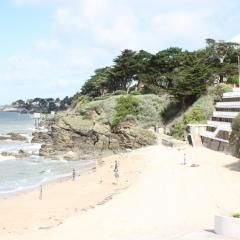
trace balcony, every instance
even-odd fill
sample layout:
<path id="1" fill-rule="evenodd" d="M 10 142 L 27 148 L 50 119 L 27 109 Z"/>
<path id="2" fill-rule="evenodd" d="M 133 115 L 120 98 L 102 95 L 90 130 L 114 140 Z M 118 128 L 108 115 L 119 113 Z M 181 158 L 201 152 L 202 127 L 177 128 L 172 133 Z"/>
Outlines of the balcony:
<path id="1" fill-rule="evenodd" d="M 219 129 L 220 130 L 226 131 L 230 131 L 232 130 L 231 127 L 231 123 L 223 122 L 213 121 L 209 121 L 207 122 L 208 126 L 213 127 L 215 127 Z"/>
<path id="2" fill-rule="evenodd" d="M 240 113 L 236 112 L 224 112 L 217 111 L 213 112 L 213 117 L 228 118 L 234 118 Z"/>
<path id="3" fill-rule="evenodd" d="M 232 89 L 234 93 L 235 92 L 240 92 L 240 88 L 238 87 L 237 89 L 236 87 Z"/>
<path id="4" fill-rule="evenodd" d="M 216 105 L 217 108 L 240 108 L 240 102 L 217 102 Z"/>
<path id="5" fill-rule="evenodd" d="M 240 91 L 234 91 L 236 92 L 231 92 L 223 93 L 223 98 L 236 98 L 240 97 Z"/>

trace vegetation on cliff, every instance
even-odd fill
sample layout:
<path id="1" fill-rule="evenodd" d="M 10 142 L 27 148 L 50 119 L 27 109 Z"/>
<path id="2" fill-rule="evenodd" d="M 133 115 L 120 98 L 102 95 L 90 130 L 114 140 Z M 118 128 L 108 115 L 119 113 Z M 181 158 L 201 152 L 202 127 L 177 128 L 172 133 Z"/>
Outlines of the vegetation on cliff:
<path id="1" fill-rule="evenodd" d="M 228 85 L 224 84 L 220 84 L 214 87 L 210 87 L 204 95 L 202 96 L 196 101 L 185 111 L 181 112 L 181 114 L 172 121 L 169 125 L 170 134 L 175 137 L 179 139 L 183 139 L 186 128 L 188 124 L 202 123 L 206 123 L 211 117 L 214 110 L 214 106 L 215 102 L 219 100 L 224 92 L 230 91 L 230 89 Z"/>
<path id="2" fill-rule="evenodd" d="M 81 96 L 87 96 L 93 100 L 99 100 L 108 99 L 112 96 L 125 95 L 119 99 L 115 109 L 115 114 L 114 125 L 118 124 L 126 117 L 130 115 L 131 119 L 135 119 L 142 128 L 167 125 L 170 127 L 170 134 L 178 138 L 182 138 L 187 124 L 192 123 L 205 123 L 210 117 L 214 109 L 214 102 L 220 99 L 223 92 L 229 90 L 228 84 L 237 84 L 237 57 L 239 53 L 239 45 L 235 43 L 206 39 L 206 48 L 193 51 L 185 51 L 176 47 L 163 50 L 155 54 L 152 54 L 143 50 L 138 52 L 126 49 L 116 58 L 113 65 L 96 70 L 94 75 L 90 79 L 86 81 L 81 90 L 74 98 L 75 100 Z M 140 97 L 136 98 L 129 95 L 136 95 Z M 143 102 L 140 96 L 145 96 Z M 213 85 L 218 85 L 214 89 Z"/>
<path id="3" fill-rule="evenodd" d="M 74 96 L 69 110 L 62 114 L 58 114 L 51 121 L 48 133 L 44 133 L 34 137 L 34 141 L 38 139 L 44 139 L 48 144 L 44 144 L 41 150 L 41 154 L 48 155 L 58 151 L 76 149 L 81 152 L 97 152 L 116 151 L 120 149 L 135 148 L 155 143 L 157 136 L 148 128 L 163 127 L 168 127 L 171 135 L 182 139 L 187 123 L 203 123 L 210 118 L 214 109 L 214 102 L 220 99 L 223 92 L 229 90 L 228 85 L 236 83 L 237 67 L 237 57 L 239 53 L 239 44 L 206 39 L 206 49 L 187 51 L 177 48 L 171 48 L 160 51 L 154 55 L 143 50 L 137 52 L 126 49 L 114 61 L 113 65 L 97 69 L 94 74 L 83 85 L 80 92 Z"/>
<path id="4" fill-rule="evenodd" d="M 235 144 L 240 144 L 240 114 L 238 114 L 236 118 L 235 117 L 232 123 L 232 132 L 230 136 L 230 144 L 234 145 Z"/>
<path id="5" fill-rule="evenodd" d="M 239 54 L 239 45 L 235 43 L 220 41 L 216 41 L 212 39 L 206 39 L 206 48 L 193 51 L 188 51 L 173 47 L 160 51 L 156 54 L 152 54 L 143 50 L 138 51 L 138 52 L 126 49 L 113 61 L 114 65 L 101 68 L 96 70 L 93 76 L 88 79 L 82 87 L 81 92 L 74 97 L 81 95 L 85 95 L 93 97 L 99 97 L 110 94 L 113 94 L 117 91 L 122 91 L 129 92 L 136 91 L 142 94 L 155 94 L 160 95 L 167 92 L 169 94 L 185 108 L 190 105 L 202 95 L 206 93 L 207 89 L 215 83 L 220 83 L 224 82 L 230 84 L 237 83 L 237 57 Z"/>
<path id="6" fill-rule="evenodd" d="M 139 102 L 137 98 L 130 95 L 126 96 L 122 96 L 117 99 L 117 103 L 114 109 L 115 113 L 113 119 L 113 125 L 115 126 L 119 124 L 121 122 L 128 116 L 136 116 L 139 112 L 140 111 L 139 106 Z"/>

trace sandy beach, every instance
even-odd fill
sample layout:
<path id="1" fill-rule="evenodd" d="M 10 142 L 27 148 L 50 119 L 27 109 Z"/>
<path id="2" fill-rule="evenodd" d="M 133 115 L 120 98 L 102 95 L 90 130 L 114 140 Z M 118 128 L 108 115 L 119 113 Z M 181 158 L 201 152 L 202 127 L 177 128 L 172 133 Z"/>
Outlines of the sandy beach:
<path id="1" fill-rule="evenodd" d="M 213 229 L 214 214 L 228 214 L 240 212 L 240 165 L 237 159 L 231 156 L 209 150 L 205 148 L 194 148 L 188 147 L 184 149 L 170 148 L 160 145 L 156 145 L 121 155 L 116 155 L 105 158 L 102 166 L 98 166 L 95 171 L 86 173 L 79 177 L 74 182 L 69 180 L 50 184 L 43 187 L 43 200 L 39 200 L 39 190 L 23 193 L 7 199 L 0 200 L 0 239 L 38 240 L 85 239 L 89 240 L 96 239 L 112 240 L 123 239 L 131 240 L 138 239 L 172 239 L 200 231 Z M 113 185 L 113 168 L 115 159 L 120 162 L 120 179 L 117 185 Z M 187 165 L 182 165 L 184 152 L 186 153 Z M 198 163 L 200 167 L 190 167 L 194 163 Z M 215 239 L 223 239 L 219 236 Z"/>

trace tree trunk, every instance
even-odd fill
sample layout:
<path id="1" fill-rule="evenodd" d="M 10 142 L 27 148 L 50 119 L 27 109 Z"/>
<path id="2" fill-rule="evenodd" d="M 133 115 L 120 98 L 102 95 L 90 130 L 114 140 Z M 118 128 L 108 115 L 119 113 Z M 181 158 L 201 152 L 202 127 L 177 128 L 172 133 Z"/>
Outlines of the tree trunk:
<path id="1" fill-rule="evenodd" d="M 221 73 L 219 76 L 219 83 L 222 83 L 224 78 L 224 77 Z"/>
<path id="2" fill-rule="evenodd" d="M 186 108 L 186 102 L 184 97 L 182 100 L 182 110 L 185 110 Z"/>

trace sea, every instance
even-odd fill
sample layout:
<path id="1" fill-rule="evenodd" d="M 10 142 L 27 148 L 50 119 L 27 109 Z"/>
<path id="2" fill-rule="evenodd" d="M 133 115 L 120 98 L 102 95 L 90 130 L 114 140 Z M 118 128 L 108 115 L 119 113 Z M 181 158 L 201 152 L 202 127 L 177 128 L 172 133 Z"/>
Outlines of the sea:
<path id="1" fill-rule="evenodd" d="M 0 152 L 17 152 L 21 149 L 31 153 L 31 156 L 26 158 L 21 159 L 10 156 L 5 157 L 0 155 L 0 197 L 4 197 L 20 191 L 36 188 L 51 181 L 66 177 L 71 176 L 73 168 L 80 173 L 88 170 L 94 167 L 96 164 L 96 160 L 82 160 L 80 159 L 76 161 L 56 160 L 47 159 L 39 156 L 39 150 L 41 146 L 40 144 L 35 144 L 31 143 L 32 136 L 32 132 L 36 131 L 34 124 L 34 120 L 30 114 L 22 114 L 14 112 L 0 112 L 0 135 L 5 135 L 10 132 L 20 133 L 29 139 L 25 142 L 20 141 L 4 140 L 5 141 L 0 140 Z"/>

